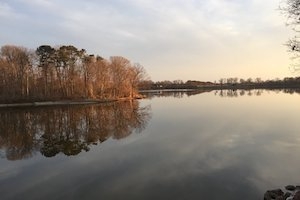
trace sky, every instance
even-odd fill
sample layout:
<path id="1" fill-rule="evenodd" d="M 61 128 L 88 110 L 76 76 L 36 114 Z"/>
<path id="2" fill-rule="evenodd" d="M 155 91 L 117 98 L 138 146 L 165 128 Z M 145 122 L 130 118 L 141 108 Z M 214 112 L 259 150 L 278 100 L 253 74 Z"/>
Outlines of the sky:
<path id="1" fill-rule="evenodd" d="M 278 9 L 283 0 L 105 0 L 0 0 L 0 46 L 10 44 L 35 49 L 41 45 L 48 44 L 53 46 L 70 45 L 86 49 L 89 54 L 96 54 L 108 59 L 111 56 L 122 56 L 135 63 L 142 64 L 153 81 L 172 80 L 184 80 L 219 81 L 220 78 L 236 77 L 241 78 L 255 78 L 259 77 L 264 80 L 287 77 L 300 76 L 291 70 L 292 61 L 285 45 L 288 39 L 293 37 L 293 32 L 285 25 L 286 19 Z"/>

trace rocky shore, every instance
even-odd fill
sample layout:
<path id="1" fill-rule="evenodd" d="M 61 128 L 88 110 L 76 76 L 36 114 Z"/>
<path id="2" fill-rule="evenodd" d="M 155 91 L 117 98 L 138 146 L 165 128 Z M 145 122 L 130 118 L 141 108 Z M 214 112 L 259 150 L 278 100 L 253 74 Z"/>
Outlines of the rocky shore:
<path id="1" fill-rule="evenodd" d="M 286 186 L 285 186 L 284 190 L 280 189 L 269 190 L 265 192 L 264 196 L 264 200 L 300 200 L 300 186 L 288 185 Z"/>

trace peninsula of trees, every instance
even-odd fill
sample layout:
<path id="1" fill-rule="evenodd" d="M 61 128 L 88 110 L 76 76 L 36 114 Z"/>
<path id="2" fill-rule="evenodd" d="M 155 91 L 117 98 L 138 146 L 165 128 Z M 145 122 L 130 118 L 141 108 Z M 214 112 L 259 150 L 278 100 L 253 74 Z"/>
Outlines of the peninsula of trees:
<path id="1" fill-rule="evenodd" d="M 73 46 L 62 46 L 54 48 L 49 45 L 44 45 L 40 46 L 35 50 L 31 50 L 24 47 L 9 45 L 1 46 L 0 57 L 0 103 L 15 103 L 22 102 L 45 101 L 72 100 L 95 99 L 107 99 L 134 98 L 138 97 L 138 84 L 147 78 L 146 70 L 139 64 L 133 64 L 126 58 L 119 56 L 115 56 L 105 59 L 99 56 L 90 55 L 83 49 L 78 49 Z"/>

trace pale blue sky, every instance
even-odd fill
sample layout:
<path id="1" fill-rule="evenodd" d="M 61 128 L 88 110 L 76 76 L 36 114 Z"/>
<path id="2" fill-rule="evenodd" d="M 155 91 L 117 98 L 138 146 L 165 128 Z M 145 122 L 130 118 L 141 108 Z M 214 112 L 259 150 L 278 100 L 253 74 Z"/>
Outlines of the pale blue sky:
<path id="1" fill-rule="evenodd" d="M 124 56 L 134 62 L 138 62 L 144 66 L 151 77 L 154 81 L 182 79 L 186 80 L 193 79 L 207 81 L 212 81 L 230 77 L 249 78 L 247 77 L 269 79 L 300 75 L 291 73 L 289 67 L 292 62 L 284 44 L 293 34 L 285 24 L 285 18 L 277 11 L 281 0 L 105 0 L 0 0 L 0 45 L 11 44 L 19 45 L 34 49 L 43 44 L 57 45 L 70 44 L 80 48 L 85 48 L 89 54 L 98 54 L 106 58 L 116 55 Z"/>

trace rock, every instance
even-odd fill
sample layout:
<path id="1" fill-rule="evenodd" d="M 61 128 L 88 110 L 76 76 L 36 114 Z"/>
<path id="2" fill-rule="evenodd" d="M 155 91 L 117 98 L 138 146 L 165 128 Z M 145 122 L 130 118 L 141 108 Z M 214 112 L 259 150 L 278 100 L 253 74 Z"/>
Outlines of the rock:
<path id="1" fill-rule="evenodd" d="M 264 196 L 264 200 L 272 200 L 271 192 L 270 191 L 266 191 L 268 192 L 265 192 Z"/>
<path id="2" fill-rule="evenodd" d="M 264 195 L 264 200 L 270 200 L 274 199 L 281 200 L 280 196 L 281 197 L 282 197 L 283 200 L 283 195 L 284 195 L 283 191 L 281 189 L 277 189 L 275 190 L 271 190 L 267 191 Z"/>
<path id="3" fill-rule="evenodd" d="M 272 199 L 269 193 L 269 191 L 265 192 L 264 196 L 264 200 L 271 200 Z"/>
<path id="4" fill-rule="evenodd" d="M 292 185 L 289 185 L 285 186 L 285 189 L 290 191 L 294 191 L 296 188 L 296 187 Z"/>
<path id="5" fill-rule="evenodd" d="M 275 198 L 275 200 L 283 200 L 287 200 L 283 198 L 285 197 L 281 196 L 278 196 L 280 197 Z"/>
<path id="6" fill-rule="evenodd" d="M 271 192 L 275 197 L 278 196 L 283 196 L 284 194 L 284 193 L 281 189 L 277 189 L 275 190 L 271 190 Z"/>
<path id="7" fill-rule="evenodd" d="M 296 193 L 293 198 L 293 200 L 300 200 L 300 191 L 296 192 Z"/>
<path id="8" fill-rule="evenodd" d="M 287 200 L 290 196 L 292 200 L 292 194 L 290 192 L 286 192 L 283 197 L 284 197 L 285 200 Z"/>

